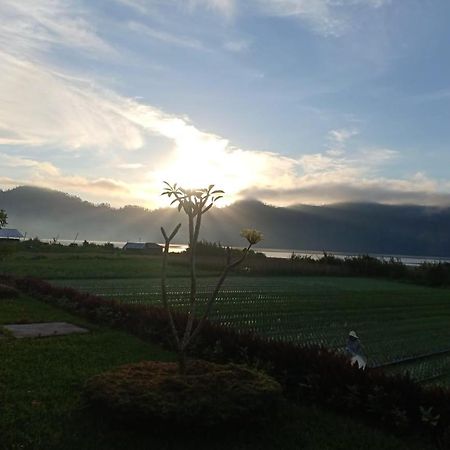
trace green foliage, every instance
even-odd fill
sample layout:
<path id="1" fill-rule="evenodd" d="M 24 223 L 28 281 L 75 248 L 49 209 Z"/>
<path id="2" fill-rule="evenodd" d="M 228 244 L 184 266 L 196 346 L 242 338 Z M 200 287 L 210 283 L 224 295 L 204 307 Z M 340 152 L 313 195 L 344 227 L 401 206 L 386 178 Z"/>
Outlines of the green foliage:
<path id="1" fill-rule="evenodd" d="M 119 340 L 99 339 L 101 328 L 95 327 L 89 335 L 20 341 L 0 340 L 2 382 L 10 387 L 6 401 L 0 402 L 0 431 L 3 444 L 8 448 L 37 449 L 69 449 L 77 448 L 115 450 L 126 448 L 140 449 L 155 448 L 168 450 L 241 448 L 244 441 L 246 450 L 298 449 L 299 441 L 304 449 L 335 448 L 336 441 L 344 448 L 424 450 L 429 447 L 416 435 L 408 444 L 349 419 L 344 419 L 315 407 L 300 408 L 288 406 L 289 414 L 284 423 L 270 424 L 260 428 L 256 434 L 247 427 L 235 427 L 232 433 L 205 432 L 190 434 L 188 439 L 175 433 L 164 433 L 160 439 L 146 432 L 141 434 L 123 427 L 106 428 L 101 415 L 89 413 L 79 402 L 79 386 L 89 377 L 114 366 L 111 358 L 129 358 L 133 354 L 123 333 L 116 333 Z M 315 381 L 317 389 L 307 390 L 322 398 L 322 402 L 341 410 L 343 405 L 339 392 L 344 386 L 361 384 L 362 389 L 358 389 L 361 401 L 373 385 L 384 385 L 391 405 L 398 408 L 403 402 L 417 416 L 417 394 L 425 394 L 421 405 L 436 405 L 438 414 L 448 410 L 447 392 L 428 393 L 406 379 L 390 380 L 381 374 L 368 375 L 352 368 L 327 352 L 317 348 L 302 348 L 279 342 L 265 342 L 253 335 L 243 334 L 208 324 L 195 351 L 205 351 L 220 339 L 221 345 L 220 356 L 228 361 L 241 358 L 240 349 L 247 348 L 246 355 L 254 362 L 255 357 L 277 374 L 277 378 L 288 390 L 290 398 L 299 398 L 296 392 L 303 391 L 304 380 Z M 73 290 L 56 288 L 38 280 L 15 280 L 22 290 L 31 292 L 50 303 L 54 303 L 101 323 L 111 323 L 111 316 L 105 318 L 95 312 L 113 311 L 114 324 L 151 341 L 160 340 L 168 333 L 166 319 L 161 309 L 134 307 L 79 293 Z M 81 320 L 34 301 L 33 311 L 26 307 L 35 320 L 42 320 L 42 307 L 46 309 L 47 319 L 71 321 L 83 325 Z M 5 306 L 22 315 L 20 301 L 0 303 L 0 323 L 5 316 Z M 443 427 L 438 427 L 433 432 L 437 438 Z M 359 418 L 363 410 L 351 410 Z M 19 348 L 28 349 L 26 353 L 17 354 Z M 376 415 L 373 419 L 379 424 L 381 419 Z M 163 359 L 160 353 L 155 353 L 156 358 Z M 307 373 L 316 375 L 304 378 Z"/>
<path id="2" fill-rule="evenodd" d="M 6 210 L 0 209 L 0 229 L 6 225 L 7 223 L 7 215 L 5 211 Z"/>
<path id="3" fill-rule="evenodd" d="M 198 256 L 217 256 L 225 258 L 227 249 L 219 243 L 209 242 L 205 240 L 202 240 L 197 243 L 196 250 Z M 189 254 L 191 250 L 190 247 L 186 247 L 185 253 Z"/>
<path id="4" fill-rule="evenodd" d="M 440 415 L 433 412 L 433 407 L 425 408 L 422 406 L 420 406 L 421 421 L 425 424 L 431 427 L 435 427 L 439 424 Z"/>
<path id="5" fill-rule="evenodd" d="M 128 423 L 144 425 L 149 430 L 150 423 L 155 431 L 162 427 L 185 426 L 203 428 L 233 423 L 242 426 L 257 422 L 266 421 L 277 417 L 283 404 L 280 384 L 265 374 L 235 364 L 221 365 L 198 360 L 194 360 L 187 363 L 185 375 L 179 375 L 177 364 L 147 361 L 120 367 L 111 371 L 96 376 L 87 383 L 87 395 L 90 401 L 102 414 Z"/>
<path id="6" fill-rule="evenodd" d="M 198 260 L 199 266 L 203 266 L 205 262 L 208 265 L 208 260 L 203 257 L 220 257 L 222 262 L 226 258 L 228 249 L 220 243 L 214 242 L 210 242 L 206 240 L 200 240 L 196 246 L 196 255 L 198 256 Z M 257 252 L 251 249 L 247 252 L 247 258 L 251 259 L 256 257 L 265 259 L 266 255 L 263 253 Z M 237 249 L 233 248 L 231 251 L 231 257 L 239 257 L 242 253 L 242 249 Z M 183 252 L 189 255 L 190 251 L 189 247 Z"/>
<path id="7" fill-rule="evenodd" d="M 4 259 L 0 265 L 0 273 L 21 276 L 29 276 L 47 279 L 78 279 L 82 278 L 101 279 L 118 279 L 151 277 L 159 278 L 161 274 L 161 258 L 157 256 L 125 253 L 118 249 L 111 251 L 107 249 L 95 249 L 80 247 L 74 248 L 66 247 L 58 244 L 52 245 L 46 243 L 44 247 L 39 246 L 24 250 L 19 246 L 9 242 L 8 249 L 17 248 Z M 189 272 L 185 262 L 180 258 L 180 263 L 171 265 L 171 273 L 172 277 L 187 276 Z M 216 274 L 209 268 L 203 268 L 197 272 L 200 276 Z M 178 258 L 174 257 L 174 264 Z"/>
<path id="8" fill-rule="evenodd" d="M 91 329 L 89 334 L 35 339 L 16 339 L 7 337 L 0 340 L 0 448 L 6 450 L 75 449 L 120 449 L 126 447 L 124 441 L 132 441 L 132 434 L 121 438 L 121 446 L 110 441 L 107 428 L 100 428 L 96 418 L 86 414 L 80 388 L 88 378 L 116 366 L 148 359 L 171 360 L 173 355 L 157 346 L 143 342 L 137 338 L 123 332 L 97 326 L 61 310 L 25 296 L 0 302 L 0 324 L 10 323 L 31 322 L 66 321 Z"/>
<path id="9" fill-rule="evenodd" d="M 3 284 L 0 283 L 0 299 L 9 299 L 18 297 L 19 293 L 20 292 L 16 289 L 10 286 Z"/>
<path id="10" fill-rule="evenodd" d="M 343 264 L 343 260 L 330 253 L 324 252 L 323 251 L 323 256 L 316 261 L 320 264 L 339 265 Z"/>
<path id="11" fill-rule="evenodd" d="M 15 241 L 11 241 L 5 240 L 4 242 L 0 242 L 0 261 L 4 262 L 4 261 L 8 259 L 18 251 L 19 243 Z"/>
<path id="12" fill-rule="evenodd" d="M 196 217 L 205 213 L 214 205 L 216 201 L 223 197 L 224 191 L 220 190 L 214 189 L 214 185 L 209 185 L 208 188 L 192 189 L 186 189 L 180 186 L 176 182 L 173 186 L 166 182 L 165 181 L 166 187 L 161 195 L 167 195 L 169 198 L 174 197 L 171 204 L 177 203 L 178 211 L 184 210 L 186 214 Z"/>

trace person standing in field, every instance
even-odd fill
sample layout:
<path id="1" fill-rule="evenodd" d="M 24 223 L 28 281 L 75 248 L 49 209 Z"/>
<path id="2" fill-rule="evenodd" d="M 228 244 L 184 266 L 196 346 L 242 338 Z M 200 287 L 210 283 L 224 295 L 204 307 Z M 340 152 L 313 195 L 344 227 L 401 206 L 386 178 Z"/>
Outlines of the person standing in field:
<path id="1" fill-rule="evenodd" d="M 365 355 L 361 344 L 358 336 L 355 331 L 350 331 L 349 333 L 345 350 L 350 359 L 352 365 L 357 364 L 359 369 L 365 369 L 367 363 L 367 359 Z"/>

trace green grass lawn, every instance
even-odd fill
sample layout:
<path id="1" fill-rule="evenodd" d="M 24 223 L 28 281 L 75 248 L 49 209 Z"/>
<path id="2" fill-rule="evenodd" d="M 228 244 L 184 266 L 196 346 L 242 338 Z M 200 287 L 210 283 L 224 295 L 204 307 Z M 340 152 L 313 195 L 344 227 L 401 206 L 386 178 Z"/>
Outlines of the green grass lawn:
<path id="1" fill-rule="evenodd" d="M 96 416 L 86 406 L 81 396 L 83 384 L 90 376 L 121 364 L 147 359 L 172 360 L 174 355 L 122 332 L 92 325 L 78 318 L 30 298 L 21 297 L 17 299 L 0 300 L 0 324 L 36 321 L 67 321 L 90 328 L 91 332 L 85 335 L 16 340 L 10 337 L 0 338 L 0 448 L 9 450 L 22 449 L 42 450 L 59 449 L 174 449 L 219 450 L 242 449 L 258 450 L 273 449 L 293 450 L 304 449 L 424 450 L 434 448 L 423 442 L 401 439 L 371 428 L 354 420 L 342 417 L 315 407 L 291 407 L 286 421 L 257 430 L 248 430 L 244 427 L 231 433 L 210 433 L 206 432 L 183 435 L 174 430 L 166 435 L 159 434 L 149 426 L 145 432 L 139 432 L 108 423 Z"/>
<path id="2" fill-rule="evenodd" d="M 212 314 L 211 319 L 240 330 L 249 330 L 271 338 L 282 339 L 307 344 L 320 344 L 337 349 L 344 347 L 348 330 L 357 330 L 372 365 L 381 364 L 404 358 L 450 349 L 450 293 L 448 289 L 433 288 L 397 282 L 363 278 L 315 277 L 243 277 L 235 276 L 227 279 Z M 71 286 L 84 291 L 120 299 L 126 302 L 160 304 L 160 283 L 158 279 L 98 279 L 94 280 L 59 280 L 58 284 Z M 419 379 L 425 379 L 433 375 L 437 366 L 445 370 L 449 368 L 444 359 L 449 357 L 443 355 L 420 365 L 408 364 L 408 370 Z M 171 299 L 182 310 L 188 302 L 187 291 L 189 280 L 181 276 L 168 281 Z M 199 280 L 200 297 L 211 290 L 215 278 L 204 277 Z"/>

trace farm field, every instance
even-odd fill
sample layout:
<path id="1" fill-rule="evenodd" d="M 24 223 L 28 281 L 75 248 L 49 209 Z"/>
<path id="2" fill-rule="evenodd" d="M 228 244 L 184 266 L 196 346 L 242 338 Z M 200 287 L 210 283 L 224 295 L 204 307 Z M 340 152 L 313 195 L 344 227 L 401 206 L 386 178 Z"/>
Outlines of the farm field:
<path id="1" fill-rule="evenodd" d="M 3 299 L 0 303 L 0 328 L 5 323 L 52 321 L 67 321 L 88 328 L 89 334 L 29 339 L 15 339 L 5 334 L 0 340 L 0 448 L 10 450 L 68 450 L 79 449 L 94 450 L 149 449 L 174 450 L 218 450 L 241 449 L 256 450 L 293 449 L 315 450 L 352 448 L 358 450 L 432 450 L 432 444 L 415 438 L 397 437 L 369 426 L 357 420 L 339 415 L 311 405 L 289 406 L 285 420 L 269 424 L 263 429 L 253 430 L 242 426 L 231 433 L 215 430 L 184 434 L 175 428 L 173 433 L 161 433 L 150 426 L 144 431 L 108 422 L 105 418 L 88 408 L 83 395 L 83 387 L 89 377 L 123 364 L 145 360 L 172 361 L 176 356 L 161 348 L 123 332 L 96 325 L 27 296 L 11 299 Z"/>
<path id="2" fill-rule="evenodd" d="M 212 315 L 211 319 L 225 325 L 241 330 L 248 330 L 273 339 L 287 340 L 304 344 L 318 344 L 342 351 L 349 330 L 356 330 L 367 353 L 370 367 L 387 365 L 386 369 L 394 372 L 407 371 L 417 380 L 431 383 L 448 384 L 450 371 L 450 290 L 431 288 L 388 281 L 359 278 L 312 277 L 244 277 L 234 276 L 226 281 Z M 59 280 L 54 283 L 99 295 L 119 299 L 124 302 L 158 304 L 160 300 L 160 281 L 156 279 L 97 279 Z M 169 296 L 180 309 L 186 308 L 188 279 L 183 276 L 169 280 Z M 199 280 L 199 295 L 205 298 L 213 285 L 215 278 L 204 277 Z"/>
<path id="3" fill-rule="evenodd" d="M 132 254 L 125 254 L 120 251 L 110 252 L 74 250 L 65 248 L 60 252 L 42 251 L 19 251 L 1 261 L 0 274 L 12 275 L 20 277 L 27 276 L 49 279 L 80 279 L 85 278 L 112 279 L 121 277 L 126 278 L 160 277 L 162 258 L 155 256 Z M 188 276 L 189 272 L 187 266 L 171 264 L 171 276 Z M 215 273 L 208 270 L 199 269 L 199 275 L 211 275 Z"/>

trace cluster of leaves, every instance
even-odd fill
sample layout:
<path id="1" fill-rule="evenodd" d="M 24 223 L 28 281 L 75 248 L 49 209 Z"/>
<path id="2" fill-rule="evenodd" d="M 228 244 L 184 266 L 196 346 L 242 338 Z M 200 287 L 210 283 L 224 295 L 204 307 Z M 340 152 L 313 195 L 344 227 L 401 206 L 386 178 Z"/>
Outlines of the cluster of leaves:
<path id="1" fill-rule="evenodd" d="M 173 186 L 166 182 L 165 181 L 166 187 L 161 195 L 166 195 L 170 198 L 174 197 L 171 203 L 172 204 L 178 203 L 178 211 L 184 210 L 185 213 L 189 215 L 191 214 L 195 217 L 200 214 L 201 215 L 210 210 L 216 201 L 223 197 L 224 191 L 222 190 L 214 189 L 214 185 L 209 185 L 208 188 L 196 189 L 186 189 L 180 186 L 176 182 Z"/>
<path id="2" fill-rule="evenodd" d="M 157 430 L 163 427 L 191 428 L 202 428 L 234 424 L 242 426 L 272 419 L 278 416 L 283 403 L 282 390 L 280 384 L 267 375 L 241 365 L 229 364 L 224 365 L 198 360 L 188 362 L 185 375 L 180 375 L 176 363 L 148 361 L 123 366 L 93 377 L 87 384 L 86 391 L 89 400 L 102 416 L 111 417 L 122 422 L 144 425 L 147 430 L 150 426 Z"/>
<path id="3" fill-rule="evenodd" d="M 6 225 L 7 223 L 7 215 L 5 211 L 6 210 L 0 209 L 0 229 Z"/>
<path id="4" fill-rule="evenodd" d="M 405 431 L 424 432 L 448 445 L 450 421 L 450 391 L 440 388 L 425 388 L 406 376 L 390 376 L 379 370 L 361 371 L 350 365 L 345 357 L 318 346 L 300 347 L 292 343 L 279 341 L 268 341 L 254 334 L 239 333 L 231 329 L 207 321 L 194 345 L 190 349 L 190 355 L 223 363 L 230 362 L 251 364 L 261 366 L 282 385 L 286 396 L 293 400 L 318 402 L 329 406 L 338 411 L 372 420 L 376 424 Z M 84 293 L 68 288 L 58 288 L 40 280 L 7 278 L 3 281 L 41 299 L 65 308 L 92 321 L 121 328 L 142 338 L 170 346 L 171 332 L 163 308 L 125 304 Z M 187 319 L 184 314 L 174 313 L 173 317 L 178 327 L 184 326 Z"/>
<path id="5" fill-rule="evenodd" d="M 263 236 L 261 232 L 257 230 L 253 229 L 246 228 L 241 231 L 241 236 L 245 238 L 250 243 L 248 244 L 254 245 L 260 242 L 263 238 Z"/>

